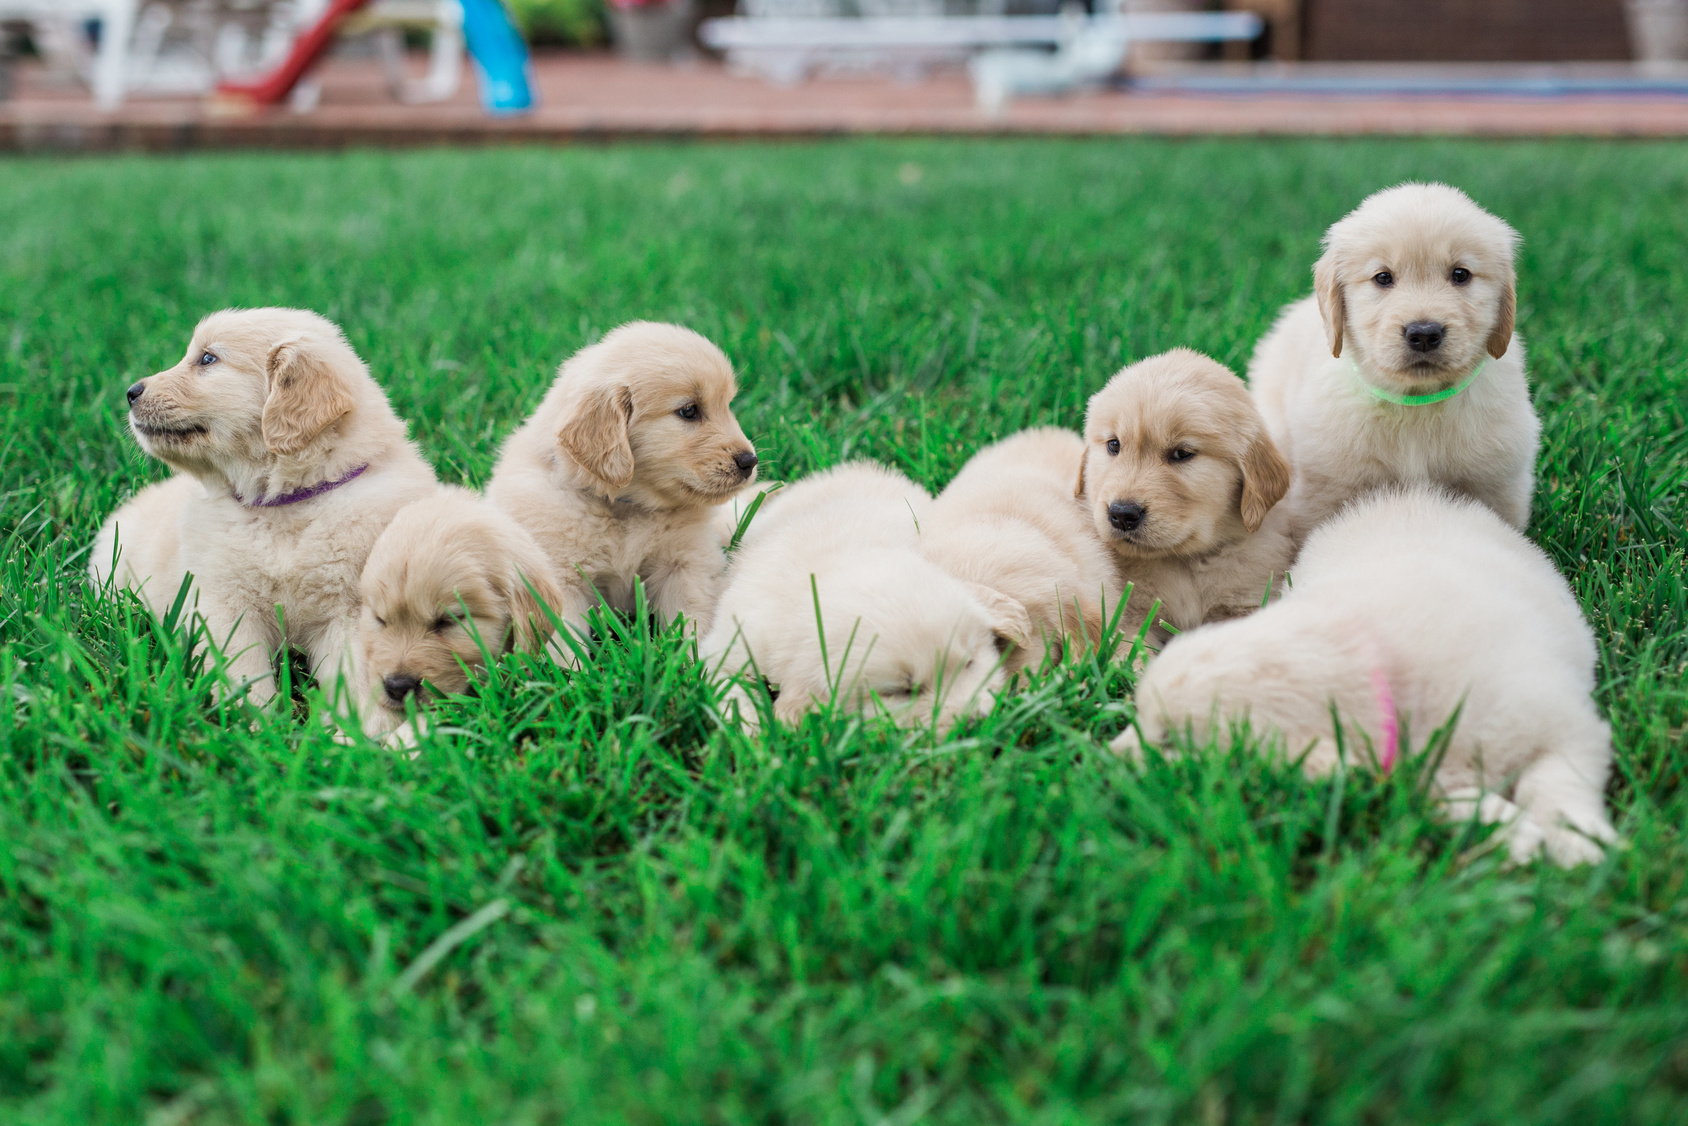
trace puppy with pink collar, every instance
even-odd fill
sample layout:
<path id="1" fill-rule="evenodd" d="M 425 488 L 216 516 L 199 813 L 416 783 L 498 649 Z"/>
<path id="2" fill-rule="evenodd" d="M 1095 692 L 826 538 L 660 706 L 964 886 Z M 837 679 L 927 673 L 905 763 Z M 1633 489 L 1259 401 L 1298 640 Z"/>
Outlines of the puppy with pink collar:
<path id="1" fill-rule="evenodd" d="M 1204 627 L 1172 639 L 1136 686 L 1137 724 L 1115 740 L 1114 749 L 1132 754 L 1180 733 L 1200 742 L 1246 725 L 1265 746 L 1275 743 L 1314 776 L 1333 770 L 1344 748 L 1349 762 L 1388 770 L 1452 721 L 1452 734 L 1434 781 L 1451 817 L 1498 823 L 1513 860 L 1522 862 L 1542 853 L 1564 867 L 1597 860 L 1615 835 L 1602 798 L 1612 758 L 1609 730 L 1592 700 L 1596 654 L 1593 636 L 1568 585 L 1543 552 L 1483 504 L 1424 485 L 1362 498 L 1313 532 L 1298 560 L 1289 594 L 1249 617 Z"/>

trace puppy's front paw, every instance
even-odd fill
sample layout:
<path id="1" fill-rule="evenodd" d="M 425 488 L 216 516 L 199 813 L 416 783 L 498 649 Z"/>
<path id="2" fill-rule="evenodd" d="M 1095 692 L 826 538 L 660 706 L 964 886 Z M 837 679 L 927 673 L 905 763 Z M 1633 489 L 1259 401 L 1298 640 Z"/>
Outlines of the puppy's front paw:
<path id="1" fill-rule="evenodd" d="M 1511 868 L 1531 863 L 1541 854 L 1547 842 L 1547 833 L 1543 826 L 1522 810 L 1505 822 L 1496 835 L 1503 842 L 1507 852 L 1506 867 Z"/>
<path id="2" fill-rule="evenodd" d="M 1109 749 L 1115 754 L 1130 761 L 1139 763 L 1143 761 L 1144 747 L 1138 730 L 1134 725 L 1122 731 L 1109 745 Z"/>
<path id="3" fill-rule="evenodd" d="M 757 708 L 747 692 L 742 687 L 734 686 L 722 699 L 720 709 L 721 718 L 726 725 L 735 726 L 747 736 L 754 736 L 760 733 L 760 718 Z"/>
<path id="4" fill-rule="evenodd" d="M 1558 866 L 1566 868 L 1597 863 L 1603 859 L 1605 854 L 1601 844 L 1572 828 L 1548 828 L 1543 831 L 1543 847 L 1549 859 Z"/>
<path id="5" fill-rule="evenodd" d="M 428 726 L 425 717 L 417 716 L 413 719 L 408 719 L 399 725 L 381 739 L 381 744 L 388 749 L 413 752 L 409 757 L 416 757 L 418 747 L 422 737 L 428 733 Z"/>

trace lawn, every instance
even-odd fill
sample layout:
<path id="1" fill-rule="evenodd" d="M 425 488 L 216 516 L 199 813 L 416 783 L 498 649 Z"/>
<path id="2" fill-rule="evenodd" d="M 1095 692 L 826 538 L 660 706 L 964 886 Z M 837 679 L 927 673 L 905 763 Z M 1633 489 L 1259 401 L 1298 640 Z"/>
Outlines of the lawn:
<path id="1" fill-rule="evenodd" d="M 1688 147 L 1680 144 L 1146 141 L 836 143 L 0 161 L 0 1121 L 13 1124 L 743 1123 L 1592 1123 L 1681 1121 L 1688 1101 L 1688 603 L 1683 580 L 1688 462 Z M 304 305 L 341 322 L 446 480 L 484 483 L 500 438 L 531 408 L 562 356 L 633 317 L 680 320 L 719 341 L 740 369 L 739 416 L 775 477 L 873 455 L 939 488 L 979 444 L 1033 423 L 1079 424 L 1086 398 L 1126 361 L 1189 344 L 1240 370 L 1279 305 L 1307 291 L 1320 233 L 1370 191 L 1410 177 L 1447 179 L 1522 231 L 1519 316 L 1544 429 L 1533 536 L 1566 571 L 1601 641 L 1600 704 L 1615 729 L 1614 819 L 1630 845 L 1591 869 L 1507 868 L 1482 830 L 1440 824 L 1411 771 L 1314 783 L 1245 751 L 1127 766 L 1102 751 L 1127 716 L 1127 670 L 1094 662 L 1048 674 L 946 738 L 828 714 L 752 741 L 717 726 L 707 686 L 678 638 L 631 628 L 574 676 L 513 658 L 442 716 L 447 729 L 416 758 L 331 742 L 304 688 L 269 712 L 217 705 L 181 631 L 85 584 L 86 547 L 103 515 L 160 470 L 126 436 L 122 388 L 180 358 L 197 317 L 225 305 Z"/>

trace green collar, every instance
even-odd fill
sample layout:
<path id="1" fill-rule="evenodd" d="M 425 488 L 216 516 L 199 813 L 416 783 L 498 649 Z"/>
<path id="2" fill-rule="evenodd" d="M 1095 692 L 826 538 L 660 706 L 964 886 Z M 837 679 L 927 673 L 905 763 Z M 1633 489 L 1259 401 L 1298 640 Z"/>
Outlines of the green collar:
<path id="1" fill-rule="evenodd" d="M 1457 396 L 1468 388 L 1488 363 L 1486 358 L 1477 365 L 1466 379 L 1454 386 L 1432 393 L 1420 395 L 1409 395 L 1397 394 L 1378 387 L 1366 380 L 1356 364 L 1352 365 L 1362 387 L 1372 396 L 1378 400 L 1404 406 L 1422 406 L 1441 402 Z"/>

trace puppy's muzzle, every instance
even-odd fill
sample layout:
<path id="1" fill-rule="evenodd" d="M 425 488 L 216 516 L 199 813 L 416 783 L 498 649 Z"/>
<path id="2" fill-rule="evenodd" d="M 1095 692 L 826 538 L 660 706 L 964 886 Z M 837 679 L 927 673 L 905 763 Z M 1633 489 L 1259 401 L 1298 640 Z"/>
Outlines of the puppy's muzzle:
<path id="1" fill-rule="evenodd" d="M 1110 525 L 1122 533 L 1128 534 L 1133 533 L 1139 529 L 1146 517 L 1147 512 L 1143 505 L 1130 501 L 1116 501 L 1109 504 L 1107 510 Z"/>
<path id="2" fill-rule="evenodd" d="M 1414 352 L 1426 354 L 1436 351 L 1443 343 L 1446 333 L 1444 325 L 1438 322 L 1420 321 L 1404 325 L 1403 332 L 1408 347 Z"/>
<path id="3" fill-rule="evenodd" d="M 394 706 L 402 705 L 407 698 L 418 692 L 421 682 L 419 678 L 404 674 L 389 674 L 383 678 L 382 684 L 387 701 Z"/>

